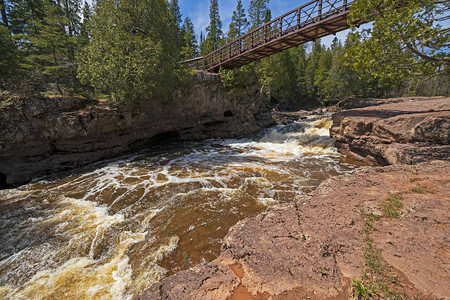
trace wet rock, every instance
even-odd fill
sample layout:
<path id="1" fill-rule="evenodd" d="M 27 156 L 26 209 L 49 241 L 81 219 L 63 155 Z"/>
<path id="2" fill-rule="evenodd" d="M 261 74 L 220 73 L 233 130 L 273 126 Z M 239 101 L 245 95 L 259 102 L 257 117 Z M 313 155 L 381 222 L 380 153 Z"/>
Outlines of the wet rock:
<path id="1" fill-rule="evenodd" d="M 239 284 L 238 278 L 228 267 L 221 264 L 209 263 L 211 264 L 198 266 L 184 272 L 180 272 L 172 276 L 170 282 L 161 282 L 154 285 L 143 293 L 138 299 L 142 300 L 183 299 L 203 299 L 208 300 L 227 299 L 238 286 Z"/>
<path id="2" fill-rule="evenodd" d="M 175 92 L 172 100 L 165 102 L 157 100 L 148 100 L 120 106 L 77 98 L 38 98 L 16 99 L 0 106 L 0 187 L 15 184 L 22 184 L 34 178 L 92 163 L 92 162 L 122 154 L 137 148 L 156 143 L 168 138 L 187 139 L 200 139 L 216 137 L 230 138 L 258 132 L 273 122 L 272 118 L 265 99 L 256 87 L 249 87 L 245 94 L 238 96 L 227 95 L 223 89 L 219 75 L 201 72 L 194 76 L 192 84 L 184 90 Z"/>
<path id="3" fill-rule="evenodd" d="M 337 141 L 336 145 L 342 153 L 353 158 L 380 165 L 399 164 L 414 164 L 428 160 L 441 159 L 446 160 L 450 159 L 450 98 L 440 98 L 430 99 L 422 99 L 415 101 L 407 101 L 344 111 L 333 114 L 333 124 L 329 134 Z"/>
<path id="4" fill-rule="evenodd" d="M 228 269 L 233 263 L 242 266 L 243 272 L 238 278 L 241 287 L 258 299 L 348 299 L 352 297 L 352 280 L 361 278 L 364 272 L 373 272 L 370 266 L 371 261 L 365 253 L 368 246 L 364 214 L 379 216 L 372 225 L 376 229 L 371 234 L 372 245 L 380 254 L 380 263 L 383 267 L 383 278 L 389 278 L 385 286 L 398 290 L 406 297 L 413 299 L 441 299 L 449 296 L 448 278 L 450 274 L 450 259 L 446 254 L 450 249 L 448 234 L 449 219 L 447 213 L 450 208 L 450 161 L 434 161 L 412 166 L 394 166 L 362 169 L 351 175 L 332 178 L 326 181 L 309 196 L 298 197 L 294 203 L 275 206 L 256 217 L 244 220 L 235 225 L 224 239 L 221 256 L 206 266 L 217 269 L 219 264 Z M 231 279 L 223 280 L 207 271 L 192 277 L 193 269 L 166 278 L 146 291 L 142 299 L 204 299 L 195 294 L 183 292 L 195 289 L 207 280 L 218 279 L 213 285 L 222 292 L 216 299 L 226 299 L 231 287 L 237 286 L 229 283 Z M 384 207 L 387 200 L 393 193 L 398 194 L 402 204 L 397 218 L 385 217 Z M 178 288 L 182 277 L 189 279 L 183 289 Z M 164 298 L 156 298 L 155 290 L 164 291 Z M 378 295 L 382 298 L 388 295 L 380 289 Z M 238 292 L 237 288 L 231 292 L 232 297 Z M 208 290 L 215 289 L 208 285 Z"/>

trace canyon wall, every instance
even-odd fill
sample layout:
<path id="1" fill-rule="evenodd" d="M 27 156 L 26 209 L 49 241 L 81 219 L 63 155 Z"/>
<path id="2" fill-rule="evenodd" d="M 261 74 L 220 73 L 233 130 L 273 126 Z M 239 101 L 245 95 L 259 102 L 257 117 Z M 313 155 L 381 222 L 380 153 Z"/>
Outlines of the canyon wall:
<path id="1" fill-rule="evenodd" d="M 185 139 L 201 139 L 213 137 L 230 138 L 258 132 L 273 122 L 265 99 L 256 87 L 249 87 L 246 92 L 238 96 L 228 95 L 223 89 L 219 75 L 201 72 L 195 75 L 192 84 L 184 90 L 175 92 L 170 101 L 141 101 L 125 105 L 109 105 L 105 102 L 91 101 L 80 98 L 66 98 L 62 97 L 44 98 L 11 99 L 2 103 L 0 107 L 0 186 L 15 185 L 25 183 L 35 178 L 74 168 L 125 153 L 168 138 Z"/>

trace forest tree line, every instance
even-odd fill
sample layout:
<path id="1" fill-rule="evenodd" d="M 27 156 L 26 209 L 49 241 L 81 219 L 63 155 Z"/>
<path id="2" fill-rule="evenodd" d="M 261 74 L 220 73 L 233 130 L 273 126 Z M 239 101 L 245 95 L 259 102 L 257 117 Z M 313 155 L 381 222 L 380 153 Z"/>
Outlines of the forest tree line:
<path id="1" fill-rule="evenodd" d="M 182 18 L 177 0 L 98 0 L 91 6 L 81 0 L 0 0 L 0 90 L 27 94 L 44 93 L 103 96 L 119 102 L 141 99 L 169 99 L 176 88 L 181 88 L 190 82 L 192 72 L 178 62 L 207 54 L 268 21 L 272 18 L 268 0 L 252 0 L 248 9 L 238 0 L 228 29 L 225 34 L 220 17 L 218 0 L 210 0 L 209 11 L 210 23 L 197 42 L 192 21 L 188 17 Z M 354 27 L 361 18 L 374 22 L 369 29 L 352 31 L 343 44 L 337 39 L 327 48 L 318 40 L 274 55 L 243 67 L 221 71 L 224 87 L 231 93 L 238 93 L 256 81 L 264 91 L 279 101 L 296 103 L 338 101 L 350 96 L 369 97 L 415 95 L 432 96 L 449 94 L 449 29 L 439 25 L 449 19 L 450 4 L 445 1 L 413 0 L 406 6 L 398 6 L 399 0 L 377 0 L 368 2 L 360 0 L 354 4 L 349 20 Z"/>

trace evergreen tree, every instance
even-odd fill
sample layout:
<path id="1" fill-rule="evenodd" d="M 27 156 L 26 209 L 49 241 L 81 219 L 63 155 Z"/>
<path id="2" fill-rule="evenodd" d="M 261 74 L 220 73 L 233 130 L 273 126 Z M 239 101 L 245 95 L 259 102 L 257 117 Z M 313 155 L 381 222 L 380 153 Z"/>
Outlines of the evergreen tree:
<path id="1" fill-rule="evenodd" d="M 85 46 L 89 43 L 90 38 L 89 37 L 89 24 L 91 17 L 91 9 L 87 1 L 85 1 L 84 4 L 82 12 L 82 21 L 80 25 L 80 32 L 78 38 L 78 43 L 80 48 L 84 47 Z"/>
<path id="2" fill-rule="evenodd" d="M 10 0 L 8 5 L 7 5 L 9 9 L 8 14 L 8 18 L 10 29 L 16 39 L 16 42 L 19 43 L 21 48 L 28 46 L 28 36 L 38 36 L 38 29 L 35 25 L 39 22 L 42 21 L 45 15 L 44 5 L 45 1 L 43 0 Z"/>
<path id="3" fill-rule="evenodd" d="M 15 74 L 16 75 L 19 67 L 18 65 L 20 61 L 20 58 L 17 52 L 17 48 L 13 40 L 8 28 L 6 26 L 0 25 L 0 88 L 6 88 Z"/>
<path id="4" fill-rule="evenodd" d="M 202 45 L 202 55 L 206 55 L 216 50 L 220 47 L 223 34 L 222 29 L 222 23 L 220 19 L 219 11 L 218 0 L 210 0 L 210 13 L 209 11 L 210 21 L 208 26 L 206 29 L 207 34 L 204 42 Z"/>
<path id="5" fill-rule="evenodd" d="M 181 31 L 182 22 L 183 22 L 182 18 L 182 14 L 181 14 L 178 2 L 178 0 L 170 0 L 168 4 L 169 5 L 169 9 L 172 15 L 174 22 L 178 28 L 180 28 Z"/>
<path id="6" fill-rule="evenodd" d="M 242 1 L 238 0 L 236 8 L 233 14 L 228 33 L 228 40 L 233 40 L 239 37 L 244 34 L 247 29 L 249 25 L 249 23 L 246 18 L 245 9 L 243 8 Z"/>
<path id="7" fill-rule="evenodd" d="M 99 92 L 108 93 L 114 101 L 130 101 L 138 99 L 157 99 L 164 100 L 170 98 L 175 87 L 180 86 L 180 79 L 184 79 L 184 74 L 180 70 L 178 45 L 176 40 L 177 30 L 173 17 L 165 0 L 143 0 L 137 2 L 133 0 L 103 0 L 98 2 L 91 20 L 91 42 L 84 49 L 78 59 L 79 65 L 79 75 L 83 83 L 92 85 Z"/>
<path id="8" fill-rule="evenodd" d="M 318 67 L 320 58 L 324 49 L 319 40 L 317 40 L 313 43 L 311 52 L 308 57 L 305 72 L 306 85 L 307 91 L 309 98 L 313 100 L 317 99 L 317 88 L 315 84 L 315 81 Z"/>
<path id="9" fill-rule="evenodd" d="M 42 80 L 49 82 L 54 83 L 57 90 L 61 95 L 63 93 L 61 85 L 68 76 L 72 75 L 74 66 L 70 51 L 72 47 L 71 43 L 73 43 L 70 36 L 66 36 L 69 32 L 65 30 L 68 25 L 69 20 L 65 17 L 65 13 L 63 9 L 60 5 L 54 4 L 49 1 L 45 1 L 44 6 L 45 15 L 42 21 L 34 23 L 39 34 L 34 36 L 30 36 L 29 38 L 35 50 L 31 57 L 35 64 L 35 68 L 42 67 Z"/>
<path id="10" fill-rule="evenodd" d="M 181 54 L 182 60 L 185 60 L 197 57 L 199 54 L 199 49 L 195 35 L 194 30 L 194 26 L 190 18 L 186 17 L 185 19 L 182 27 L 183 45 L 181 49 Z"/>
<path id="11" fill-rule="evenodd" d="M 295 74 L 296 79 L 297 83 L 297 93 L 296 97 L 299 101 L 303 101 L 307 97 L 306 76 L 306 66 L 307 62 L 306 51 L 306 45 L 301 45 L 298 47 L 293 49 L 292 51 L 294 59 L 295 67 L 296 67 Z"/>
<path id="12" fill-rule="evenodd" d="M 331 47 L 331 66 L 327 74 L 326 78 L 320 81 L 320 92 L 322 101 L 333 101 L 337 100 L 342 99 L 351 95 L 355 90 L 351 91 L 351 85 L 356 86 L 357 84 L 358 78 L 351 78 L 348 76 L 350 72 L 349 68 L 344 66 L 343 61 L 344 49 L 341 43 L 335 38 Z"/>
<path id="13" fill-rule="evenodd" d="M 178 0 L 170 0 L 168 3 L 169 10 L 171 13 L 173 19 L 172 20 L 174 23 L 177 29 L 176 36 L 177 40 L 180 50 L 183 45 L 184 41 L 183 42 L 182 25 L 183 20 L 182 19 L 182 15 L 179 7 Z"/>
<path id="14" fill-rule="evenodd" d="M 332 52 L 327 49 L 323 49 L 317 64 L 317 68 L 315 72 L 314 81 L 314 85 L 316 88 L 317 94 L 319 101 L 324 101 L 326 97 L 326 88 L 328 73 L 332 66 Z"/>
<path id="15" fill-rule="evenodd" d="M 252 29 L 260 26 L 264 24 L 265 21 L 268 17 L 268 10 L 269 10 L 267 6 L 270 0 L 253 0 L 250 2 L 250 6 L 248 11 L 250 20 L 251 26 Z"/>

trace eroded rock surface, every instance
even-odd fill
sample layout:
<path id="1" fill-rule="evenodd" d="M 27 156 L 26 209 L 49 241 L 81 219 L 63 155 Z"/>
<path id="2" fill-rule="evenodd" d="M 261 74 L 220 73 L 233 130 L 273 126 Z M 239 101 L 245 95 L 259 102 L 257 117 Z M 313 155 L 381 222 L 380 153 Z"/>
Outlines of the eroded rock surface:
<path id="1" fill-rule="evenodd" d="M 370 278 L 374 273 L 374 258 L 368 252 L 379 253 L 377 267 L 383 280 L 387 278 L 386 286 L 401 295 L 413 299 L 444 299 L 450 295 L 449 281 L 450 269 L 449 211 L 450 207 L 450 161 L 434 161 L 412 166 L 394 166 L 362 169 L 351 175 L 332 178 L 324 182 L 311 195 L 297 198 L 294 203 L 275 206 L 256 217 L 244 220 L 235 225 L 224 239 L 224 243 L 220 257 L 208 264 L 175 274 L 152 286 L 142 295 L 140 299 L 250 299 L 244 297 L 238 298 L 239 293 L 250 294 L 255 299 L 347 299 L 352 298 L 352 279 L 361 279 L 364 273 Z M 389 217 L 386 211 L 386 203 L 394 194 L 401 203 L 397 217 Z M 237 264 L 242 266 L 243 274 L 239 274 L 231 267 Z M 378 297 L 387 297 L 387 292 L 379 289 Z M 373 216 L 369 231 L 366 216 Z"/>
<path id="2" fill-rule="evenodd" d="M 246 94 L 241 96 L 228 96 L 223 89 L 219 75 L 200 72 L 195 75 L 193 83 L 186 89 L 175 94 L 172 100 L 165 102 L 148 100 L 119 107 L 77 98 L 67 98 L 25 99 L 0 107 L 0 184 L 20 184 L 37 177 L 76 167 L 121 154 L 147 144 L 155 143 L 161 138 L 175 137 L 182 139 L 201 139 L 213 137 L 235 137 L 258 132 L 273 122 L 264 99 L 256 88 L 249 88 Z"/>
<path id="3" fill-rule="evenodd" d="M 437 159 L 450 160 L 450 98 L 436 98 L 431 100 L 422 99 L 415 101 L 406 101 L 343 111 L 333 115 L 333 125 L 330 131 L 331 137 L 337 140 L 336 144 L 341 153 L 353 158 L 375 164 L 385 165 L 394 164 L 413 164 L 429 160 Z"/>

